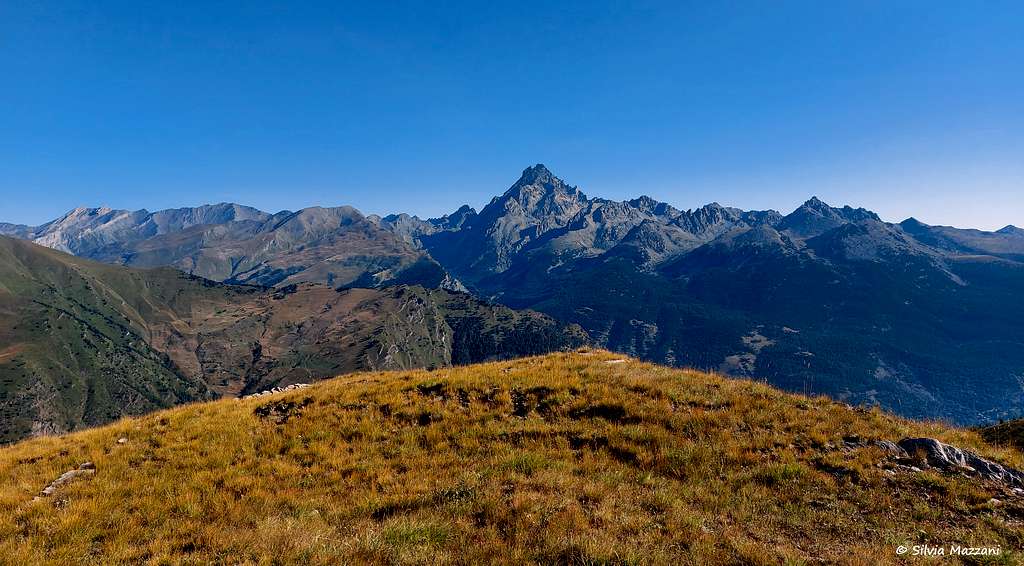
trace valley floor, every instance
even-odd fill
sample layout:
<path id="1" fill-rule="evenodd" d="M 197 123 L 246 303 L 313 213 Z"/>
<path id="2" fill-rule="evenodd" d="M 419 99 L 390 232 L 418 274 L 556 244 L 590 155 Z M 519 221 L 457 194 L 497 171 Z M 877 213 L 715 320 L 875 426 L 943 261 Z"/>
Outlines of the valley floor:
<path id="1" fill-rule="evenodd" d="M 935 437 L 1015 467 L 1024 467 L 1020 451 L 987 445 L 974 432 L 896 418 L 876 410 L 859 410 L 825 399 L 786 394 L 761 384 L 646 364 L 603 351 L 584 351 L 440 370 L 351 374 L 282 394 L 188 405 L 60 437 L 38 438 L 0 449 L 0 563 L 335 563 L 339 562 L 416 563 L 857 564 L 904 563 L 898 545 L 1000 547 L 997 563 L 1019 563 L 1024 545 L 1024 501 L 1005 497 L 998 487 L 962 476 L 883 469 L 884 454 L 869 441 L 917 436 Z M 35 496 L 54 479 L 88 461 L 96 467 L 44 497 Z"/>

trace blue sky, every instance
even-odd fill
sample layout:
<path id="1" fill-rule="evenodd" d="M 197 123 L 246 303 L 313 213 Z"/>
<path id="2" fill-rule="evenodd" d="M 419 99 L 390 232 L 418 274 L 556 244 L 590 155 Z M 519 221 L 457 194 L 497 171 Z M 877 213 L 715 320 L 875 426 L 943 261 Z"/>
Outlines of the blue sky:
<path id="1" fill-rule="evenodd" d="M 745 208 L 774 208 L 787 212 L 812 195 L 874 209 L 889 221 L 914 216 L 928 223 L 987 228 L 1024 223 L 1024 8 L 1021 2 L 584 2 L 573 4 L 521 2 L 58 2 L 10 0 L 0 5 L 0 221 L 38 223 L 79 205 L 156 209 L 230 200 L 272 211 L 348 203 L 368 213 L 404 212 L 439 216 L 465 202 L 478 208 L 510 185 L 526 165 L 541 162 L 591 195 L 622 199 L 647 194 L 686 209 L 714 201 Z"/>

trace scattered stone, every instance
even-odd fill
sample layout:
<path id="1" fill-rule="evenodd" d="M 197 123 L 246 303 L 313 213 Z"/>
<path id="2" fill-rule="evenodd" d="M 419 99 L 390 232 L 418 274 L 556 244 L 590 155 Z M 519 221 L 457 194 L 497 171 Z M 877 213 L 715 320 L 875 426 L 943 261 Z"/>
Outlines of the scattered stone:
<path id="1" fill-rule="evenodd" d="M 237 399 L 245 399 L 256 398 L 283 392 L 288 392 L 308 387 L 312 384 L 304 383 L 299 383 L 281 387 L 274 387 L 274 388 L 236 398 Z"/>
<path id="2" fill-rule="evenodd" d="M 33 498 L 33 501 L 37 501 L 43 498 L 52 495 L 57 489 L 79 477 L 91 475 L 95 473 L 96 469 L 95 465 L 91 462 L 83 462 L 77 469 L 69 470 L 57 478 L 41 491 L 39 495 Z"/>
<path id="3" fill-rule="evenodd" d="M 609 364 L 615 364 L 624 363 L 628 361 L 629 360 L 623 359 L 614 359 L 612 360 L 608 360 L 604 363 Z"/>
<path id="4" fill-rule="evenodd" d="M 122 437 L 117 440 L 117 444 L 126 444 L 128 441 L 129 440 L 125 437 Z"/>
<path id="5" fill-rule="evenodd" d="M 987 503 L 993 506 L 998 506 L 1002 504 L 1002 501 L 996 498 L 991 498 Z"/>

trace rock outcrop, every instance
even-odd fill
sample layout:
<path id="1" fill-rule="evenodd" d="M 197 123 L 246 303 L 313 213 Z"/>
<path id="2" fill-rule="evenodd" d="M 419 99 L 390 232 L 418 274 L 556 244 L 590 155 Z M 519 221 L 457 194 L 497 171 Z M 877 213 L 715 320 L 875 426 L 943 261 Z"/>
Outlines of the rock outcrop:
<path id="1" fill-rule="evenodd" d="M 917 461 L 920 465 L 934 468 L 945 472 L 954 473 L 959 472 L 1002 484 L 1012 488 L 1024 489 L 1024 472 L 1007 467 L 982 457 L 970 451 L 964 450 L 931 438 L 904 438 L 897 443 L 900 448 L 905 451 L 909 458 Z"/>

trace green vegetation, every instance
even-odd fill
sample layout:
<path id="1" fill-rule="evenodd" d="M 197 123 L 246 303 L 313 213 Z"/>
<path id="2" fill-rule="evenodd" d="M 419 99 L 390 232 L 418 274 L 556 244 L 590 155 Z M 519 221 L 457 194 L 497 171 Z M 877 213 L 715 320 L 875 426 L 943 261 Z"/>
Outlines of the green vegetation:
<path id="1" fill-rule="evenodd" d="M 170 310 L 168 302 L 157 297 L 172 297 L 174 306 L 187 309 L 197 298 L 217 294 L 220 298 L 229 292 L 195 284 L 194 279 L 171 269 L 133 271 L 94 263 L 25 242 L 0 237 L 0 443 L 21 438 L 29 434 L 62 432 L 79 426 L 105 423 L 127 414 L 140 413 L 213 396 L 202 381 L 179 372 L 167 357 L 148 344 L 148 321 L 156 323 L 166 316 L 156 306 Z"/>
<path id="2" fill-rule="evenodd" d="M 603 351 L 584 351 L 449 369 L 352 374 L 276 396 L 188 405 L 65 436 L 33 439 L 0 450 L 0 556 L 10 563 L 411 563 L 844 564 L 900 564 L 894 548 L 901 543 L 1000 546 L 1004 552 L 997 563 L 1019 563 L 1024 539 L 1021 502 L 989 503 L 997 488 L 964 477 L 925 473 L 888 474 L 876 465 L 883 456 L 879 448 L 844 448 L 843 438 L 896 439 L 908 436 L 935 437 L 1015 467 L 1024 467 L 1024 456 L 1012 448 L 988 446 L 975 432 L 903 420 L 875 410 L 854 409 L 826 399 L 793 396 L 760 384 L 640 363 Z M 95 463 L 97 471 L 36 502 L 32 499 L 51 479 L 87 460 Z"/>

